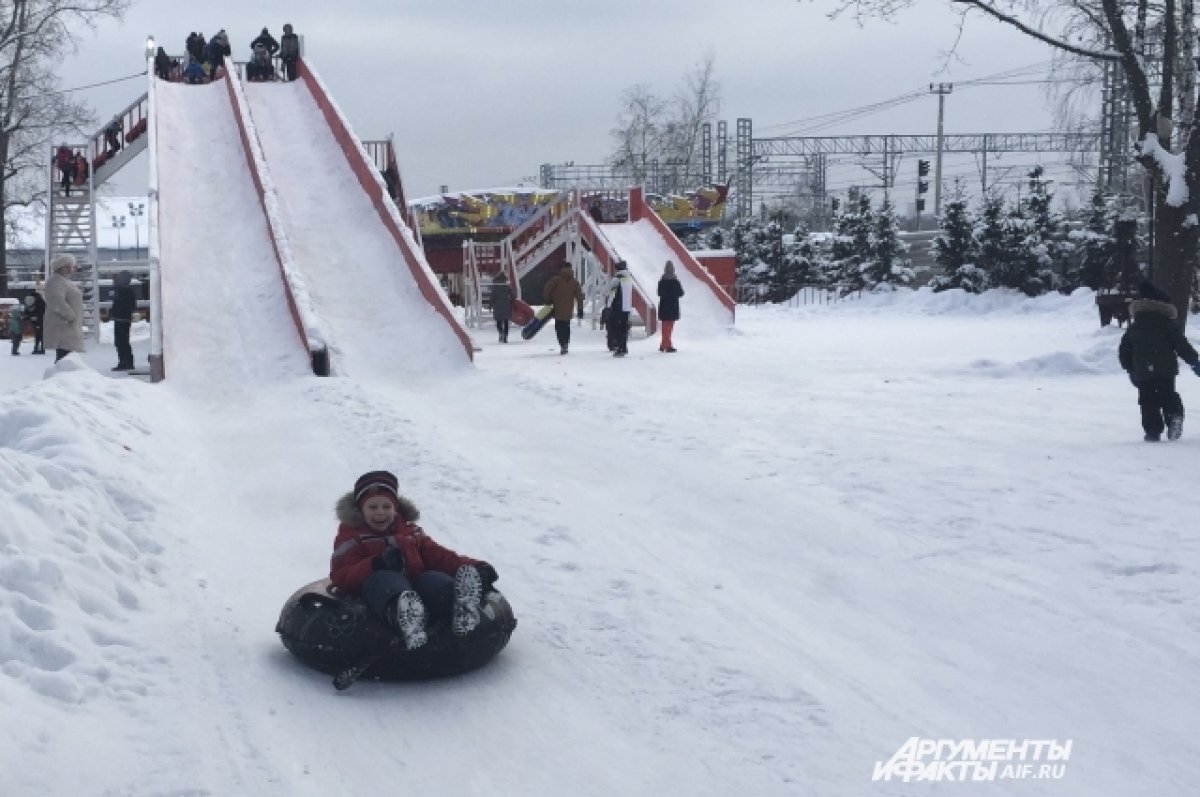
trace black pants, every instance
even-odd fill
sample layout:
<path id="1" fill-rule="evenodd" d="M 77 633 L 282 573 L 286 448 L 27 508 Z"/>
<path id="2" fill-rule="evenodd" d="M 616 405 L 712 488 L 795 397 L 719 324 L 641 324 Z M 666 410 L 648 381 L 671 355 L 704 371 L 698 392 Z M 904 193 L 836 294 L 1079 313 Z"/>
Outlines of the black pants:
<path id="1" fill-rule="evenodd" d="M 1141 411 L 1142 426 L 1145 432 L 1152 435 L 1161 435 L 1166 425 L 1166 420 L 1177 415 L 1182 417 L 1185 413 L 1182 401 L 1175 389 L 1175 377 L 1138 381 L 1138 401 Z"/>
<path id="2" fill-rule="evenodd" d="M 496 319 L 495 322 L 496 328 L 498 332 L 500 342 L 507 342 L 510 323 L 509 319 Z"/>
<path id="3" fill-rule="evenodd" d="M 131 321 L 117 320 L 113 322 L 114 342 L 118 358 L 118 367 L 125 367 L 132 368 L 134 364 L 134 359 L 130 343 L 130 335 Z"/>
<path id="4" fill-rule="evenodd" d="M 296 80 L 297 74 L 297 61 L 290 59 L 282 61 L 286 80 L 290 82 Z"/>
<path id="5" fill-rule="evenodd" d="M 557 339 L 561 348 L 566 349 L 569 347 L 571 335 L 571 320 L 561 320 L 555 319 L 554 323 Z"/>
<path id="6" fill-rule="evenodd" d="M 35 338 L 34 343 L 33 353 L 44 353 L 43 332 L 43 327 L 41 322 L 35 322 L 34 325 Z"/>
<path id="7" fill-rule="evenodd" d="M 70 187 L 74 177 L 74 170 L 73 166 L 65 168 L 60 166 L 60 184 L 65 196 L 70 196 Z"/>
<path id="8" fill-rule="evenodd" d="M 627 342 L 629 331 L 629 312 L 610 312 L 607 324 L 609 347 L 613 352 L 627 353 Z"/>
<path id="9" fill-rule="evenodd" d="M 22 339 L 21 333 L 12 333 L 12 347 L 11 352 L 14 356 L 18 354 Z"/>

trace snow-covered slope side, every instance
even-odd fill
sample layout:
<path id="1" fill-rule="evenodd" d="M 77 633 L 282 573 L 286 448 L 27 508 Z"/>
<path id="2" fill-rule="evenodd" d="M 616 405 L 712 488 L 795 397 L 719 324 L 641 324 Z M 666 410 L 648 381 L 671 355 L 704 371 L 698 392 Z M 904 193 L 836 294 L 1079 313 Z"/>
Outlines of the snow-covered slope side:
<path id="1" fill-rule="evenodd" d="M 646 293 L 651 302 L 657 303 L 657 285 L 666 262 L 679 260 L 668 244 L 648 220 L 640 220 L 632 223 L 601 225 L 601 231 L 629 266 L 630 272 Z M 676 263 L 676 273 L 686 294 L 681 300 L 681 319 L 676 328 L 675 339 L 685 341 L 695 336 L 716 334 L 728 330 L 731 325 L 730 313 L 712 292 L 711 288 Z"/>
<path id="2" fill-rule="evenodd" d="M 282 206 L 282 213 L 294 255 L 310 289 L 313 301 L 327 326 L 332 343 L 331 358 L 341 373 L 359 376 L 374 373 L 414 376 L 439 371 L 459 371 L 466 362 L 461 342 L 420 292 L 397 246 L 354 174 L 307 87 L 299 81 L 292 83 L 248 84 L 244 88 Z M 420 346 L 405 345 L 419 340 Z"/>
<path id="3" fill-rule="evenodd" d="M 290 314 L 280 272 L 260 202 L 247 171 L 246 158 L 226 87 L 220 82 L 202 86 L 162 83 L 157 88 L 157 153 L 165 369 L 168 380 L 189 379 L 196 389 L 222 391 L 229 385 L 275 380 L 283 376 L 311 373 L 306 352 Z"/>
<path id="4" fill-rule="evenodd" d="M 113 740 L 117 715 L 146 723 L 144 699 L 167 674 L 163 659 L 143 644 L 150 610 L 164 598 L 160 566 L 165 547 L 158 532 L 154 473 L 162 470 L 147 418 L 151 388 L 135 381 L 119 382 L 101 376 L 72 357 L 47 370 L 48 379 L 8 393 L 0 409 L 0 621 L 0 709 L 6 718 L 5 743 L 0 746 L 1 793 L 15 795 L 48 794 L 49 772 L 67 763 L 53 756 L 52 729 L 58 726 L 97 730 L 97 717 L 109 717 L 72 764 L 84 768 L 84 761 L 120 763 L 122 742 Z M 78 793 L 87 793 L 85 768 L 60 783 L 74 781 Z"/>

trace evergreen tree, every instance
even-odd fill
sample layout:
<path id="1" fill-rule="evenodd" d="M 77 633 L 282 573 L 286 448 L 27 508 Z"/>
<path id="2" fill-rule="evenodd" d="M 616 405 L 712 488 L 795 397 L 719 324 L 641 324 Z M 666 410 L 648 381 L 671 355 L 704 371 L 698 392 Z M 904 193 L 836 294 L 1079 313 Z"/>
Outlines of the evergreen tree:
<path id="1" fill-rule="evenodd" d="M 836 274 L 839 291 L 844 295 L 868 287 L 863 272 L 864 266 L 872 257 L 872 244 L 874 220 L 869 195 L 862 192 L 853 192 L 846 202 L 846 210 L 838 216 L 835 225 L 835 234 L 831 248 L 831 271 Z"/>
<path id="2" fill-rule="evenodd" d="M 1030 296 L 1035 296 L 1061 287 L 1066 258 L 1071 248 L 1062 235 L 1062 217 L 1052 209 L 1053 196 L 1044 177 L 1044 169 L 1039 165 L 1029 173 L 1028 194 L 1022 204 L 1019 215 L 1023 220 L 1018 227 L 1025 232 L 1020 247 L 1024 254 L 1023 262 L 1024 281 L 1019 285 L 1014 285 Z"/>
<path id="3" fill-rule="evenodd" d="M 875 289 L 881 286 L 895 287 L 909 284 L 913 276 L 912 264 L 907 258 L 908 245 L 899 239 L 899 223 L 890 200 L 885 200 L 874 218 L 871 241 L 871 258 L 865 262 L 862 271 L 864 286 L 870 289 Z"/>
<path id="4" fill-rule="evenodd" d="M 976 221 L 974 236 L 978 246 L 977 265 L 985 275 L 989 287 L 1011 287 L 1013 266 L 1012 261 L 1019 258 L 1014 251 L 1003 200 L 997 195 L 986 195 L 983 200 L 981 211 Z"/>
<path id="5" fill-rule="evenodd" d="M 1066 283 L 1068 288 L 1086 287 L 1097 290 L 1113 287 L 1116 276 L 1118 250 L 1117 241 L 1113 232 L 1116 216 L 1113 202 L 1098 188 L 1092 195 L 1089 211 L 1085 219 L 1084 229 L 1072 232 L 1072 237 L 1076 243 L 1077 257 L 1074 264 L 1068 271 Z"/>
<path id="6" fill-rule="evenodd" d="M 971 293 L 980 293 L 988 288 L 987 274 L 976 264 L 980 246 L 976 240 L 974 223 L 970 216 L 965 198 L 960 187 L 944 208 L 941 225 L 941 232 L 932 245 L 935 262 L 942 272 L 930 283 L 935 291 L 959 288 Z"/>

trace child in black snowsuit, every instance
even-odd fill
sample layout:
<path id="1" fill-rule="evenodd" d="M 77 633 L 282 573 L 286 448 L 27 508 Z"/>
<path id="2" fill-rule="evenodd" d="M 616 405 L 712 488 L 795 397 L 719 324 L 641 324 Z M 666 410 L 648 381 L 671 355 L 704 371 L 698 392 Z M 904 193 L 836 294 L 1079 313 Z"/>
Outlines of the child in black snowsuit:
<path id="1" fill-rule="evenodd" d="M 1183 402 L 1175 389 L 1175 379 L 1178 373 L 1177 357 L 1182 359 L 1200 376 L 1200 357 L 1185 337 L 1177 321 L 1177 311 L 1166 294 L 1148 281 L 1143 281 L 1138 288 L 1139 297 L 1130 304 L 1133 320 L 1122 338 L 1119 348 L 1120 363 L 1137 389 L 1145 441 L 1159 442 L 1165 427 L 1169 441 L 1181 437 L 1184 414 Z"/>

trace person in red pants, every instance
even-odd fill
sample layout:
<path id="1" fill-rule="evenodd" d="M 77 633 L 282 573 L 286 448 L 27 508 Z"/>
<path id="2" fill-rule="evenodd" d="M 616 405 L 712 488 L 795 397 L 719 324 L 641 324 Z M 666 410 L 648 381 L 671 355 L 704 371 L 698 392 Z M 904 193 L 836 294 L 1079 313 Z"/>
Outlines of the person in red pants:
<path id="1" fill-rule="evenodd" d="M 662 326 L 660 352 L 672 353 L 676 352 L 672 342 L 672 335 L 675 323 L 680 319 L 680 299 L 685 293 L 676 275 L 674 266 L 671 261 L 667 261 L 657 288 L 659 299 L 658 315 Z"/>

